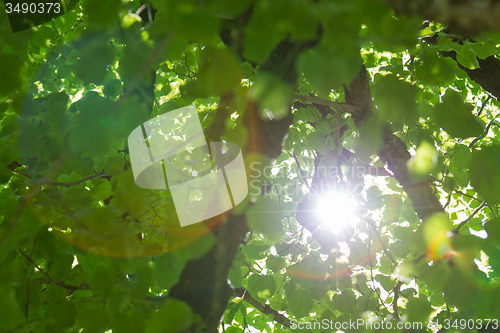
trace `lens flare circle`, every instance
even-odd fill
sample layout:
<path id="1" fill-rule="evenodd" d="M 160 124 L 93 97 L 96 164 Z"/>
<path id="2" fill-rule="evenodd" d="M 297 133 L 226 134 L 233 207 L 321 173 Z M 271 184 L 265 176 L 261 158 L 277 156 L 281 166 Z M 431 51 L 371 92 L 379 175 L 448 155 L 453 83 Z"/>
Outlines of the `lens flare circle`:
<path id="1" fill-rule="evenodd" d="M 318 218 L 321 222 L 321 225 L 326 226 L 332 233 L 337 234 L 346 226 L 353 226 L 358 222 L 358 218 L 356 215 L 355 202 L 343 193 L 333 191 L 319 196 L 317 204 L 316 213 Z"/>

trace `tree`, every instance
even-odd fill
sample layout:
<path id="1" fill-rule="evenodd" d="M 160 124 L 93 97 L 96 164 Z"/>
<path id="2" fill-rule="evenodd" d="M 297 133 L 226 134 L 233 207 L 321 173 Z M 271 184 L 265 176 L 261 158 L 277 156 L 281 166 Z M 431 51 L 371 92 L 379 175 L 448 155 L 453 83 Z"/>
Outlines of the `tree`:
<path id="1" fill-rule="evenodd" d="M 500 170 L 499 113 L 500 81 L 498 5 L 490 1 L 430 1 L 314 0 L 108 1 L 85 0 L 63 2 L 64 15 L 13 34 L 4 9 L 0 4 L 0 273 L 0 332 L 285 332 L 376 331 L 389 328 L 405 332 L 449 330 L 487 332 L 498 331 L 500 267 Z M 181 229 L 170 191 L 140 189 L 134 181 L 127 138 L 131 131 L 155 116 L 194 103 L 208 141 L 234 142 L 242 148 L 250 194 L 234 210 Z"/>

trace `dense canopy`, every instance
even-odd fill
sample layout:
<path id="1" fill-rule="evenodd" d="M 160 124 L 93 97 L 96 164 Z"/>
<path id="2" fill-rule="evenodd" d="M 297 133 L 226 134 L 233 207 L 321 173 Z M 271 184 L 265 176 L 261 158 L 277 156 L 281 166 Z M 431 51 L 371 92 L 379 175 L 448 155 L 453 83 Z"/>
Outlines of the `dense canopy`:
<path id="1" fill-rule="evenodd" d="M 500 315 L 500 122 L 495 119 L 500 115 L 500 3 L 488 0 L 181 0 L 64 0 L 58 17 L 27 12 L 6 0 L 0 6 L 0 332 L 166 333 L 181 332 L 373 332 L 391 329 L 400 332 L 498 332 Z M 140 188 L 135 182 L 127 137 L 147 120 L 188 105 L 195 105 L 207 142 L 231 142 L 241 147 L 250 192 L 236 208 L 199 223 L 181 227 L 171 191 Z M 176 169 L 182 178 L 192 173 L 194 166 Z M 199 201 L 202 195 L 193 190 L 185 200 Z M 198 160 L 185 158 L 193 166 Z"/>

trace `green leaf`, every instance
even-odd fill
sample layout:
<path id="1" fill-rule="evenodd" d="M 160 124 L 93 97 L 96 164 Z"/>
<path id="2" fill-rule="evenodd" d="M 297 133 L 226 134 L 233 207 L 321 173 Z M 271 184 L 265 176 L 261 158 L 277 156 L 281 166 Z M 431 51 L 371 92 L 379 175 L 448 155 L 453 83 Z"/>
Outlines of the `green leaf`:
<path id="1" fill-rule="evenodd" d="M 68 118 L 66 113 L 68 108 L 69 96 L 64 92 L 50 94 L 48 106 L 48 111 L 45 119 L 49 122 L 49 125 L 52 132 L 52 136 L 63 136 L 66 132 L 67 128 Z"/>
<path id="2" fill-rule="evenodd" d="M 395 279 L 390 276 L 382 275 L 383 274 L 379 274 L 375 276 L 375 280 L 377 280 L 385 290 L 389 292 L 395 287 L 396 283 Z"/>
<path id="3" fill-rule="evenodd" d="M 101 295 L 105 296 L 110 294 L 113 290 L 115 288 L 115 284 L 113 280 L 113 275 L 109 267 L 103 266 L 101 265 L 96 268 L 92 274 L 89 280 L 89 284 L 94 294 Z"/>
<path id="4" fill-rule="evenodd" d="M 478 136 L 482 134 L 483 130 L 483 126 L 471 112 L 474 108 L 471 104 L 465 103 L 460 94 L 452 89 L 448 89 L 442 98 L 442 102 L 435 107 L 435 119 L 438 124 L 453 137 L 458 138 L 465 138 Z"/>
<path id="5" fill-rule="evenodd" d="M 4 102 L 0 102 L 0 116 L 4 117 L 3 116 L 4 114 L 9 108 L 9 103 Z"/>
<path id="6" fill-rule="evenodd" d="M 204 95 L 208 97 L 211 96 L 220 96 L 233 89 L 240 84 L 243 74 L 239 65 L 235 58 L 226 49 L 218 47 L 206 47 L 201 54 L 201 63 L 196 82 L 196 89 Z"/>
<path id="7" fill-rule="evenodd" d="M 112 133 L 113 120 L 111 118 L 112 106 L 112 102 L 102 97 L 95 92 L 89 92 L 80 100 L 76 103 L 81 112 L 76 116 L 69 135 L 69 145 L 76 151 L 91 157 L 105 155 L 111 148 L 122 145 L 122 139 Z"/>
<path id="8" fill-rule="evenodd" d="M 103 200 L 106 199 L 111 196 L 112 192 L 111 191 L 111 184 L 108 180 L 104 179 L 100 178 L 102 179 L 98 179 L 94 182 L 94 186 L 91 188 L 91 192 L 95 199 L 99 200 Z"/>
<path id="9" fill-rule="evenodd" d="M 3 294 L 2 300 L 0 303 L 0 328 L 7 330 L 13 330 L 16 326 L 21 325 L 24 321 L 23 315 L 21 310 L 16 299 L 14 290 L 11 288 L 10 283 L 6 284 L 2 280 L 2 284 L 0 284 L 0 292 L 2 296 Z"/>
<path id="10" fill-rule="evenodd" d="M 489 240 L 498 245 L 500 245 L 500 218 L 497 217 L 490 220 L 486 223 L 484 228 L 488 234 L 488 240 Z"/>
<path id="11" fill-rule="evenodd" d="M 275 256 L 271 255 L 266 260 L 266 267 L 269 269 L 273 270 L 274 272 L 278 272 L 283 269 L 286 268 L 287 264 L 285 259 L 283 257 L 279 256 Z"/>
<path id="12" fill-rule="evenodd" d="M 254 80 L 254 84 L 250 90 L 250 95 L 259 103 L 263 113 L 261 117 L 266 120 L 278 120 L 284 118 L 289 112 L 289 106 L 293 93 L 293 88 L 281 80 L 276 76 L 266 72 L 262 74 L 257 75 Z"/>
<path id="13" fill-rule="evenodd" d="M 184 266 L 184 262 L 176 255 L 172 253 L 166 253 L 154 258 L 155 267 L 154 276 L 159 286 L 164 289 L 168 289 L 178 282 L 181 273 Z"/>
<path id="14" fill-rule="evenodd" d="M 436 213 L 426 218 L 419 227 L 417 231 L 420 243 L 419 244 L 420 250 L 429 254 L 430 261 L 440 259 L 452 252 L 450 239 L 449 238 L 453 229 L 453 224 L 445 213 Z"/>
<path id="15" fill-rule="evenodd" d="M 418 176 L 426 176 L 434 170 L 437 164 L 437 160 L 438 154 L 436 148 L 430 143 L 426 141 L 421 141 L 420 145 L 416 150 L 416 155 L 412 159 L 407 162 L 407 166 L 412 173 Z"/>
<path id="16" fill-rule="evenodd" d="M 106 75 L 108 72 L 106 67 L 114 61 L 114 53 L 108 40 L 92 40 L 87 42 L 84 48 L 79 55 L 79 59 L 76 64 L 75 75 L 81 79 L 82 79 L 85 85 L 92 83 L 99 85 L 103 84 Z"/>
<path id="17" fill-rule="evenodd" d="M 374 87 L 374 100 L 378 107 L 377 111 L 381 116 L 394 124 L 395 126 L 400 127 L 404 123 L 409 124 L 417 120 L 418 114 L 417 115 L 416 91 L 412 84 L 403 80 L 398 79 L 397 75 L 388 75 L 381 78 Z"/>
<path id="18" fill-rule="evenodd" d="M 236 1 L 228 0 L 222 0 L 217 2 L 217 10 L 220 14 L 224 16 L 233 18 L 244 10 L 251 4 L 251 0 L 245 0 L 234 2 Z"/>
<path id="19" fill-rule="evenodd" d="M 265 258 L 266 255 L 263 253 L 271 247 L 268 245 L 264 245 L 252 243 L 246 244 L 248 245 L 243 246 L 243 250 L 245 253 L 247 258 L 251 259 L 258 260 Z"/>
<path id="20" fill-rule="evenodd" d="M 450 193 L 453 192 L 456 186 L 456 183 L 454 177 L 450 177 L 448 176 L 444 178 L 443 184 L 443 188 L 446 192 Z"/>
<path id="21" fill-rule="evenodd" d="M 93 200 L 91 192 L 83 187 L 79 186 L 72 186 L 68 187 L 62 191 L 62 202 L 69 207 L 82 207 L 80 208 L 88 207 L 92 204 Z"/>
<path id="22" fill-rule="evenodd" d="M 323 155 L 327 155 L 329 151 L 334 149 L 334 146 L 333 141 L 331 136 L 326 136 L 323 134 L 319 132 L 311 132 L 306 138 L 304 141 L 308 146 L 311 149 L 313 149 Z"/>
<path id="23" fill-rule="evenodd" d="M 410 297 L 406 305 L 407 312 L 408 316 L 408 322 L 427 322 L 429 316 L 433 310 L 433 309 L 429 301 L 427 300 L 425 295 L 421 294 L 419 298 Z"/>
<path id="24" fill-rule="evenodd" d="M 243 276 L 241 266 L 236 267 L 234 266 L 232 267 L 231 267 L 228 273 L 228 278 L 234 288 L 240 288 L 244 285 L 242 285 Z"/>
<path id="25" fill-rule="evenodd" d="M 77 311 L 74 303 L 66 300 L 59 300 L 59 301 L 51 303 L 44 314 L 47 321 L 51 321 L 61 328 L 68 328 L 72 327 L 75 323 L 75 319 Z"/>
<path id="26" fill-rule="evenodd" d="M 73 27 L 77 22 L 77 14 L 75 11 L 71 10 L 72 11 L 69 11 L 65 14 L 56 18 L 54 21 L 56 28 L 61 32 L 59 33 L 64 33 L 72 29 Z"/>
<path id="27" fill-rule="evenodd" d="M 265 61 L 275 46 L 281 39 L 285 37 L 286 33 L 278 29 L 276 22 L 276 18 L 280 16 L 284 3 L 267 0 L 258 2 L 252 11 L 252 15 L 250 21 L 245 26 L 243 50 L 243 54 L 246 59 L 259 63 Z"/>
<path id="28" fill-rule="evenodd" d="M 346 291 L 348 290 L 344 291 L 340 294 L 335 294 L 332 299 L 332 302 L 330 306 L 332 309 L 337 310 L 343 313 L 349 314 L 353 314 L 356 313 L 357 309 L 357 305 L 355 295 L 351 292 L 353 291 Z"/>
<path id="29" fill-rule="evenodd" d="M 444 35 L 438 40 L 437 47 L 440 49 L 446 51 L 455 51 L 457 61 L 463 66 L 470 69 L 474 69 L 479 68 L 479 64 L 477 58 L 477 56 L 473 48 L 473 43 L 466 41 L 459 43 L 451 38 L 445 37 Z"/>
<path id="30" fill-rule="evenodd" d="M 458 62 L 463 66 L 470 69 L 476 69 L 480 67 L 477 59 L 477 55 L 473 48 L 469 47 L 473 44 L 469 42 L 465 42 L 461 45 L 454 48 L 457 52 L 457 53 L 456 57 Z"/>
<path id="31" fill-rule="evenodd" d="M 282 218 L 282 213 L 277 200 L 276 196 L 267 196 L 262 198 L 248 209 L 246 215 L 248 226 L 256 233 L 262 234 L 272 243 L 282 239 L 285 235 L 285 231 L 283 227 Z"/>
<path id="32" fill-rule="evenodd" d="M 495 146 L 481 147 L 481 150 L 477 150 L 473 153 L 470 161 L 468 175 L 469 173 L 471 184 L 474 188 L 489 204 L 494 205 L 498 204 L 500 201 L 500 146 L 496 145 Z"/>
<path id="33" fill-rule="evenodd" d="M 141 82 L 151 82 L 152 71 L 149 70 L 154 64 L 150 62 L 150 57 L 152 57 L 152 52 L 150 44 L 146 44 L 141 40 L 138 41 L 127 43 L 123 50 L 123 52 L 119 64 L 118 72 L 125 85 L 133 83 L 137 80 Z"/>
<path id="34" fill-rule="evenodd" d="M 309 288 L 310 294 L 313 299 L 317 301 L 319 301 L 324 298 L 328 290 L 328 286 L 326 281 L 320 280 L 314 280 L 316 281 L 311 281 L 311 287 Z"/>
<path id="35" fill-rule="evenodd" d="M 154 286 L 154 269 L 146 263 L 142 263 L 137 266 L 136 271 L 134 275 L 133 282 L 131 289 L 132 296 L 136 299 L 140 299 L 148 295 L 151 287 Z"/>
<path id="36" fill-rule="evenodd" d="M 316 122 L 317 120 L 322 118 L 322 116 L 320 112 L 316 108 L 312 106 L 308 106 L 307 108 L 299 108 L 298 111 L 293 114 L 294 118 L 294 122 L 296 122 L 299 120 L 310 122 Z"/>
<path id="37" fill-rule="evenodd" d="M 112 176 L 122 174 L 124 170 L 124 165 L 125 161 L 123 155 L 118 152 L 117 149 L 113 149 L 108 152 L 108 153 L 103 163 L 104 172 Z"/>
<path id="38" fill-rule="evenodd" d="M 361 61 L 359 52 L 354 43 L 343 46 L 333 40 L 328 43 L 325 41 L 313 50 L 304 52 L 299 55 L 297 62 L 298 70 L 304 73 L 314 90 L 324 93 L 328 92 L 330 89 L 339 87 L 343 84 L 348 84 L 359 72 L 361 68 Z"/>
<path id="39" fill-rule="evenodd" d="M 119 0 L 111 0 L 104 2 L 97 0 L 84 0 L 83 5 L 84 13 L 86 14 L 88 21 L 97 23 L 102 24 L 108 24 L 115 21 L 121 1 Z"/>
<path id="40" fill-rule="evenodd" d="M 2 78 L 0 81 L 0 95 L 4 96 L 10 94 L 19 89 L 23 81 L 25 70 L 25 65 L 24 61 L 20 58 L 14 55 L 0 55 L 0 77 Z"/>
<path id="41" fill-rule="evenodd" d="M 358 131 L 359 131 L 359 136 L 353 139 L 353 145 L 356 151 L 359 155 L 362 160 L 370 160 L 370 157 L 378 151 L 382 144 L 382 131 L 383 125 L 378 117 L 369 117 L 366 121 L 360 124 Z M 392 178 L 390 178 L 389 181 L 390 182 Z"/>
<path id="42" fill-rule="evenodd" d="M 275 279 L 269 275 L 265 275 L 253 274 L 248 278 L 247 285 L 248 290 L 253 297 L 261 302 L 265 303 L 266 300 L 272 297 L 275 292 L 277 287 Z"/>
<path id="43" fill-rule="evenodd" d="M 415 76 L 420 80 L 426 84 L 430 84 L 443 85 L 455 79 L 455 71 L 456 65 L 453 60 L 453 59 L 445 57 L 439 56 L 437 51 L 433 49 L 424 52 L 421 59 L 422 63 L 415 68 Z"/>
<path id="44" fill-rule="evenodd" d="M 288 301 L 288 306 L 293 315 L 297 318 L 302 318 L 308 316 L 313 307 L 315 303 L 309 291 L 298 286 L 292 296 Z"/>
<path id="45" fill-rule="evenodd" d="M 113 329 L 112 329 L 114 333 L 140 333 L 144 332 L 148 321 L 141 317 L 143 313 L 139 311 L 135 311 L 132 313 L 127 315 L 123 314 L 120 314 L 115 317 L 113 323 Z"/>
<path id="46" fill-rule="evenodd" d="M 33 35 L 33 43 L 37 46 L 43 48 L 47 48 L 51 46 L 52 46 L 53 41 L 56 37 L 56 35 L 57 35 L 55 30 L 48 26 L 44 25 L 36 29 Z"/>
<path id="47" fill-rule="evenodd" d="M 105 331 L 109 328 L 110 320 L 106 311 L 103 311 L 101 302 L 81 302 L 77 307 L 77 325 L 85 330 L 92 332 L 101 332 Z"/>
<path id="48" fill-rule="evenodd" d="M 474 51 L 474 52 L 477 56 L 477 57 L 481 59 L 485 59 L 490 56 L 494 55 L 498 53 L 498 48 L 495 46 L 488 44 L 484 43 L 471 43 L 467 45 Z"/>
<path id="49" fill-rule="evenodd" d="M 112 79 L 104 84 L 104 87 L 103 92 L 105 96 L 111 98 L 115 98 L 122 94 L 123 89 L 122 87 L 122 83 L 120 80 L 116 79 Z"/>
<path id="50" fill-rule="evenodd" d="M 225 324 L 231 324 L 236 315 L 240 310 L 241 309 L 245 307 L 241 301 L 237 303 L 233 303 L 229 304 L 228 308 L 228 312 L 226 312 L 226 315 Z"/>

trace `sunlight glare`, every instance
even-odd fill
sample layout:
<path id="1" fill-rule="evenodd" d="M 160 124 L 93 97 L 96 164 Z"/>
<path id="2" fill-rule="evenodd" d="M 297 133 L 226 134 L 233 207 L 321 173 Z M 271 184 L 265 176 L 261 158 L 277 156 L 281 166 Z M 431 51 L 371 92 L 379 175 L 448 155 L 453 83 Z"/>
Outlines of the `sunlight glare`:
<path id="1" fill-rule="evenodd" d="M 331 192 L 320 196 L 317 206 L 317 214 L 322 224 L 327 226 L 332 233 L 336 234 L 342 230 L 346 225 L 354 226 L 359 219 L 356 217 L 354 204 L 347 196 L 341 193 Z"/>

